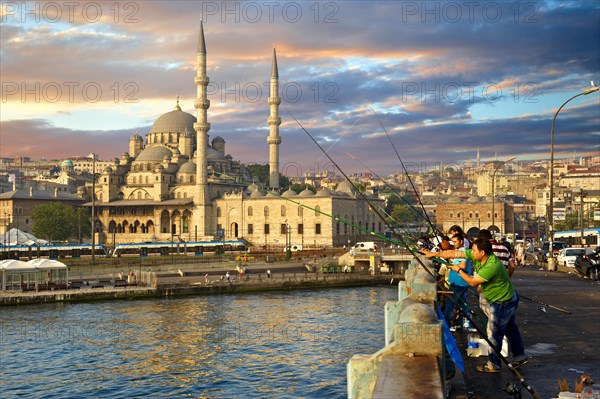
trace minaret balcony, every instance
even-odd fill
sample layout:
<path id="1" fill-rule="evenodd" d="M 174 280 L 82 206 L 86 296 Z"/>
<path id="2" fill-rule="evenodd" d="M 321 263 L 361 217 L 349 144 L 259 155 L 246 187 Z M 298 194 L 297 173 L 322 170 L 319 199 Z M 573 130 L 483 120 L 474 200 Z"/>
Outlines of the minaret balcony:
<path id="1" fill-rule="evenodd" d="M 209 77 L 207 76 L 196 76 L 194 80 L 196 85 L 198 85 L 207 86 L 209 82 Z"/>
<path id="2" fill-rule="evenodd" d="M 205 110 L 209 108 L 210 106 L 210 100 L 206 99 L 197 99 L 194 101 L 194 105 L 196 109 L 203 109 Z"/>
<path id="3" fill-rule="evenodd" d="M 281 123 L 281 119 L 282 118 L 278 117 L 269 116 L 267 121 L 269 125 L 275 125 L 279 126 Z"/>
<path id="4" fill-rule="evenodd" d="M 268 99 L 269 105 L 280 105 L 281 101 L 281 98 L 279 97 L 269 97 Z"/>
<path id="5" fill-rule="evenodd" d="M 273 137 L 269 136 L 267 139 L 267 143 L 270 144 L 275 144 L 279 145 L 281 142 L 281 137 Z"/>
<path id="6" fill-rule="evenodd" d="M 194 128 L 197 132 L 200 131 L 206 133 L 209 131 L 211 126 L 210 123 L 200 123 L 196 122 L 193 126 Z"/>

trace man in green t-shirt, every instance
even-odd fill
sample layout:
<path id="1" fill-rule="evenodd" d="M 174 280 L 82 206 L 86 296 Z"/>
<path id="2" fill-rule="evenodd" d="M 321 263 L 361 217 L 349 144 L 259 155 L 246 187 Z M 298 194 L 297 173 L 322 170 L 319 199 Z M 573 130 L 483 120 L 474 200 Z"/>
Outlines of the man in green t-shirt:
<path id="1" fill-rule="evenodd" d="M 510 344 L 513 355 L 512 366 L 516 368 L 526 363 L 528 359 L 524 352 L 524 344 L 515 320 L 519 299 L 517 294 L 513 287 L 507 270 L 499 259 L 494 255 L 491 243 L 487 240 L 476 239 L 472 245 L 472 249 L 460 250 L 448 250 L 436 252 L 421 251 L 428 258 L 436 256 L 442 258 L 465 258 L 473 261 L 475 273 L 470 277 L 460 265 L 451 265 L 450 269 L 460 274 L 463 279 L 471 286 L 475 287 L 480 286 L 482 295 L 490 304 L 488 319 L 489 340 L 498 351 L 490 351 L 488 361 L 485 365 L 476 367 L 479 372 L 498 373 L 501 369 L 501 361 L 498 355 L 502 345 L 502 341 L 505 334 Z"/>

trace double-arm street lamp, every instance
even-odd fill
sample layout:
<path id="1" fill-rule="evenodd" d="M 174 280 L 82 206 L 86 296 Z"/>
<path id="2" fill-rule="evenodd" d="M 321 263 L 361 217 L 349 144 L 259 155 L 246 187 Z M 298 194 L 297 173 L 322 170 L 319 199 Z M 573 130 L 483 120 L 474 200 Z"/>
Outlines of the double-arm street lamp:
<path id="1" fill-rule="evenodd" d="M 551 140 L 549 174 L 549 186 L 550 190 L 549 195 L 548 217 L 549 241 L 548 270 L 555 270 L 556 265 L 553 253 L 553 236 L 554 232 L 553 215 L 553 207 L 554 203 L 553 199 L 554 193 L 553 187 L 554 179 L 554 128 L 556 119 L 559 113 L 566 104 L 577 97 L 590 94 L 598 91 L 599 87 L 592 82 L 592 86 L 584 91 L 573 96 L 563 103 L 556 112 L 553 119 L 551 130 Z"/>
<path id="2" fill-rule="evenodd" d="M 495 226 L 495 177 L 497 172 L 500 168 L 501 167 L 507 163 L 517 158 L 513 157 L 505 161 L 499 163 L 495 168 L 492 174 L 492 228 L 496 227 Z"/>

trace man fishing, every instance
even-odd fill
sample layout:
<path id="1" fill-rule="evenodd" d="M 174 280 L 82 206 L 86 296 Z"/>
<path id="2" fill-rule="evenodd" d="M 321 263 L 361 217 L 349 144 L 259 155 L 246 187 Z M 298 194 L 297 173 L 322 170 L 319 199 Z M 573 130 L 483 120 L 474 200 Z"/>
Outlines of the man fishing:
<path id="1" fill-rule="evenodd" d="M 491 243 L 487 240 L 478 238 L 472 244 L 472 249 L 460 250 L 445 250 L 436 252 L 420 251 L 428 258 L 436 256 L 442 258 L 466 258 L 474 263 L 475 274 L 470 277 L 461 265 L 452 265 L 448 267 L 460 275 L 469 285 L 474 287 L 481 286 L 482 294 L 490 305 L 488 318 L 489 340 L 499 353 L 505 334 L 510 344 L 513 355 L 512 367 L 517 368 L 527 363 L 528 359 L 524 351 L 524 344 L 515 320 L 519 299 L 509 277 L 508 272 L 501 261 L 494 255 Z M 501 369 L 501 360 L 496 351 L 490 351 L 487 364 L 477 367 L 477 371 L 485 373 L 499 373 Z"/>

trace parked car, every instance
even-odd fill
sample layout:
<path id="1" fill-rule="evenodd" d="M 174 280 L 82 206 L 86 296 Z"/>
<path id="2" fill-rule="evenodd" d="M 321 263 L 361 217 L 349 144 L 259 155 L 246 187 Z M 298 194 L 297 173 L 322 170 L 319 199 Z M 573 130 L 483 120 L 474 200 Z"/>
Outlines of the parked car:
<path id="1" fill-rule="evenodd" d="M 586 248 L 564 248 L 559 251 L 557 258 L 557 264 L 562 265 L 566 267 L 575 267 L 575 260 L 578 255 L 586 255 Z"/>

